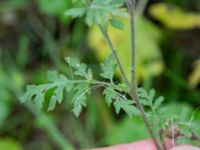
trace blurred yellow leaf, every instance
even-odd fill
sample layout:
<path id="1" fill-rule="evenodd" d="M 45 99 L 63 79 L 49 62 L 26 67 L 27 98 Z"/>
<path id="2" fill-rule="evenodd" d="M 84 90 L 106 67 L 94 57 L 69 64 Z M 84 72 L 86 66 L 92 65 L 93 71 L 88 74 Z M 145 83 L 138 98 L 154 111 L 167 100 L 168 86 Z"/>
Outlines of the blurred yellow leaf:
<path id="1" fill-rule="evenodd" d="M 189 83 L 190 83 L 192 87 L 196 87 L 200 82 L 200 59 L 195 62 L 195 67 L 192 73 L 190 74 L 189 79 Z"/>
<path id="2" fill-rule="evenodd" d="M 197 27 L 200 27 L 200 14 L 189 12 L 187 12 L 175 6 L 163 3 L 153 4 L 149 9 L 149 13 L 152 14 L 150 15 L 161 22 L 166 26 L 170 28 L 179 29 L 189 29 Z"/>
<path id="3" fill-rule="evenodd" d="M 161 37 L 161 33 L 159 29 L 153 24 L 149 21 L 144 18 L 136 16 L 136 67 L 137 79 L 145 79 L 149 77 L 150 76 L 154 76 L 159 75 L 162 71 L 164 67 L 163 63 L 162 58 L 158 44 L 159 40 Z M 117 52 L 127 75 L 130 79 L 130 28 L 129 30 L 130 26 L 128 19 L 124 20 L 123 21 L 124 25 L 124 29 L 122 30 L 118 30 L 110 26 L 108 28 L 109 33 L 113 42 L 115 46 L 118 51 Z M 89 42 L 90 46 L 94 49 L 97 57 L 101 61 L 107 57 L 111 52 L 105 41 L 102 36 L 102 35 L 98 29 L 99 28 L 95 26 L 90 30 L 89 35 Z"/>

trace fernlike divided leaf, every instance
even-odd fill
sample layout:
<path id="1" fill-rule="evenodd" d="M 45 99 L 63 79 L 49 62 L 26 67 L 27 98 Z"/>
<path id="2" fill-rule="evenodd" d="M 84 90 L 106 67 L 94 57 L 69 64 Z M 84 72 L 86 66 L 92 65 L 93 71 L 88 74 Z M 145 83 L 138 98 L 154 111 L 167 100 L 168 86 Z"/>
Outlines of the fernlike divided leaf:
<path id="1" fill-rule="evenodd" d="M 85 2 L 83 3 L 87 5 L 85 7 L 77 8 L 73 8 L 66 11 L 65 14 L 73 18 L 81 17 L 81 16 L 85 15 L 85 21 L 88 26 L 90 26 L 94 24 L 97 24 L 106 25 L 110 23 L 113 27 L 120 29 L 123 29 L 124 26 L 122 21 L 119 19 L 122 17 L 128 17 L 128 16 L 127 12 L 123 8 L 123 1 L 121 0 L 94 0 L 90 3 Z"/>
<path id="2" fill-rule="evenodd" d="M 87 98 L 86 95 L 89 91 L 90 90 L 89 88 L 90 84 L 88 83 L 81 83 L 77 85 L 76 86 L 74 89 L 75 93 L 74 97 L 72 101 L 73 105 L 74 105 L 73 108 L 72 112 L 74 113 L 76 117 L 78 117 L 82 111 L 82 106 L 85 106 L 86 108 L 86 102 Z"/>
<path id="3" fill-rule="evenodd" d="M 104 97 L 105 95 L 105 100 L 109 107 L 110 107 L 114 100 L 118 97 L 118 93 L 112 88 L 108 87 L 106 87 L 103 92 Z"/>
<path id="4" fill-rule="evenodd" d="M 45 96 L 46 92 L 50 90 L 50 89 L 54 89 L 54 92 L 50 100 L 50 101 L 49 105 L 48 110 L 50 110 L 54 109 L 57 102 L 60 103 L 62 102 L 63 96 L 63 92 L 66 86 L 73 83 L 69 80 L 63 75 L 57 75 L 59 74 L 55 71 L 51 71 L 47 73 L 49 74 L 48 75 L 49 83 L 44 84 L 36 86 L 37 85 L 28 85 L 26 88 L 26 93 L 19 99 L 23 102 L 29 101 L 33 101 L 40 110 L 43 106 Z"/>
<path id="5" fill-rule="evenodd" d="M 74 74 L 78 76 L 82 77 L 88 80 L 92 80 L 93 76 L 92 71 L 90 68 L 87 68 L 87 65 L 83 63 L 81 63 L 79 59 L 71 57 L 66 57 L 65 59 L 66 61 L 70 66 L 71 67 L 75 69 Z"/>
<path id="6" fill-rule="evenodd" d="M 82 107 L 86 106 L 86 96 L 89 92 L 89 88 L 93 77 L 91 69 L 86 66 L 85 64 L 81 63 L 78 59 L 69 57 L 66 60 L 70 67 L 74 68 L 74 74 L 77 76 L 84 78 L 84 80 L 72 80 L 63 75 L 59 75 L 57 71 L 49 71 L 47 75 L 48 81 L 49 83 L 38 85 L 28 85 L 26 89 L 26 93 L 20 98 L 21 102 L 32 101 L 34 102 L 39 109 L 43 109 L 43 104 L 45 100 L 45 95 L 48 91 L 52 89 L 53 90 L 53 94 L 50 98 L 49 106 L 48 107 L 48 111 L 50 111 L 54 109 L 57 103 L 61 103 L 63 99 L 63 94 L 65 91 L 70 92 L 75 92 L 74 97 L 72 101 L 73 105 L 73 109 L 72 112 L 78 117 L 82 111 Z"/>
<path id="7" fill-rule="evenodd" d="M 137 91 L 137 93 L 141 103 L 145 106 L 146 106 L 150 107 L 153 112 L 157 111 L 155 110 L 158 109 L 163 102 L 164 101 L 164 97 L 162 96 L 161 96 L 157 98 L 155 98 L 155 90 L 153 89 L 150 90 L 149 93 L 143 88 L 138 88 Z"/>
<path id="8" fill-rule="evenodd" d="M 109 79 L 112 83 L 113 81 L 113 77 L 117 66 L 114 60 L 114 56 L 112 55 L 110 55 L 110 56 L 106 58 L 104 62 L 100 64 L 102 72 L 100 75 L 102 77 L 106 79 Z"/>
<path id="9" fill-rule="evenodd" d="M 117 84 L 113 83 L 113 79 L 115 71 L 117 66 L 113 55 L 111 55 L 105 59 L 103 63 L 101 63 L 101 67 L 102 73 L 99 75 L 102 77 L 110 80 L 110 85 L 105 88 L 103 92 L 104 97 L 105 95 L 105 100 L 109 107 L 113 104 L 116 112 L 118 115 L 120 111 L 121 110 L 125 111 L 128 115 L 130 117 L 132 117 L 134 115 L 138 115 L 139 113 L 139 112 L 135 106 L 133 100 L 128 100 L 125 95 L 121 94 L 127 92 L 125 87 L 120 84 Z"/>
<path id="10" fill-rule="evenodd" d="M 120 94 L 125 91 L 117 91 L 111 84 L 110 86 L 106 87 L 103 92 L 103 93 L 105 97 L 106 103 L 107 103 L 110 108 L 111 104 L 113 104 L 116 112 L 118 115 L 121 110 L 122 110 L 127 113 L 129 117 L 136 116 L 134 115 L 138 115 L 140 114 L 137 108 L 135 107 L 134 102 L 135 101 L 127 99 L 126 95 Z"/>
<path id="11" fill-rule="evenodd" d="M 117 114 L 119 114 L 120 110 L 124 110 L 128 115 L 131 119 L 132 116 L 139 115 L 140 115 L 140 113 L 138 109 L 132 104 L 134 104 L 133 100 L 129 100 L 126 98 L 125 97 L 123 98 L 120 97 L 119 99 L 114 102 L 114 106 Z"/>

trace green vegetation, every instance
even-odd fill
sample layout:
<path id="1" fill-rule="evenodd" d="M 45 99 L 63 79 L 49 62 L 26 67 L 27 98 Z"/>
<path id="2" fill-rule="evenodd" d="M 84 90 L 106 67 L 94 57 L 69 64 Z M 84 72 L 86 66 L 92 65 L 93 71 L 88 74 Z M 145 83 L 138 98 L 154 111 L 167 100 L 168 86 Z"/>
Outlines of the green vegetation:
<path id="1" fill-rule="evenodd" d="M 117 144 L 152 137 L 158 149 L 161 149 L 158 140 L 162 140 L 166 137 L 175 139 L 177 143 L 188 143 L 199 146 L 200 129 L 199 124 L 200 113 L 199 108 L 199 56 L 198 36 L 199 28 L 199 14 L 195 11 L 200 9 L 198 0 L 192 2 L 195 8 L 189 5 L 190 1 L 167 1 L 163 3 L 153 4 L 147 1 L 139 1 L 136 6 L 136 10 L 132 9 L 135 5 L 134 1 L 125 0 L 93 1 L 88 0 L 78 1 L 55 1 L 47 0 L 41 1 L 10 0 L 1 2 L 0 11 L 0 62 L 0 135 L 0 148 L 13 150 L 30 149 L 45 149 L 49 150 L 58 149 L 69 150 Z M 58 70 L 56 71 L 48 71 L 46 79 L 45 70 Z M 78 19 L 72 21 L 68 16 Z M 28 84 L 25 94 L 23 88 Z M 156 95 L 164 95 L 165 99 Z M 69 112 L 73 111 L 75 117 Z M 20 98 L 22 105 L 18 100 Z"/>

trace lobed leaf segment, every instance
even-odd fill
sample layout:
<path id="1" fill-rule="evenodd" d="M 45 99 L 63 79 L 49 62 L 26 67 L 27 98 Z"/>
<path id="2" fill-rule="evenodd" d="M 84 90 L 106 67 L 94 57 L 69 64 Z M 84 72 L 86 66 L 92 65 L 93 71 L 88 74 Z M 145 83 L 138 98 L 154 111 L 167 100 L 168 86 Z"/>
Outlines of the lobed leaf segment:
<path id="1" fill-rule="evenodd" d="M 155 112 L 160 106 L 163 102 L 164 101 L 164 97 L 162 96 L 161 96 L 157 98 L 155 98 L 155 90 L 153 89 L 150 90 L 149 93 L 143 88 L 138 88 L 137 90 L 137 94 L 139 98 L 141 103 L 145 106 L 151 107 L 149 108 L 153 111 L 151 112 Z"/>

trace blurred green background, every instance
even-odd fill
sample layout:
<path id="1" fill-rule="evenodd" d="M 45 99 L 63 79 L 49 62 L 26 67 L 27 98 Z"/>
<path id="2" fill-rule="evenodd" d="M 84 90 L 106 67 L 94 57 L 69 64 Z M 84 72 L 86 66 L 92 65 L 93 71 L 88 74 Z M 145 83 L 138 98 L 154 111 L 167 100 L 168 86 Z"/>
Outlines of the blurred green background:
<path id="1" fill-rule="evenodd" d="M 26 84 L 38 84 L 46 82 L 46 74 L 47 70 L 58 70 L 63 73 L 70 74 L 70 71 L 64 61 L 64 57 L 69 56 L 76 56 L 86 63 L 98 73 L 99 70 L 98 63 L 102 60 L 109 54 L 109 50 L 96 27 L 88 28 L 84 23 L 84 19 L 72 20 L 64 15 L 65 10 L 69 8 L 74 7 L 71 0 L 1 0 L 0 3 L 0 150 L 68 150 L 71 145 L 77 149 L 117 144 L 147 138 L 148 134 L 141 120 L 138 118 L 129 119 L 126 115 L 122 113 L 117 117 L 112 109 L 108 108 L 104 101 L 100 90 L 93 93 L 88 99 L 88 107 L 84 111 L 79 118 L 75 118 L 71 112 L 71 103 L 68 95 L 65 95 L 65 100 L 62 105 L 58 105 L 53 112 L 44 111 L 39 113 L 32 103 L 21 104 L 18 99 L 24 91 Z M 173 113 L 178 115 L 180 120 L 184 122 L 189 122 L 194 115 L 195 120 L 200 127 L 200 112 L 198 109 L 200 102 L 200 0 L 140 0 L 137 5 L 136 30 L 137 72 L 137 77 L 139 85 L 145 87 L 146 89 L 155 88 L 158 94 L 165 96 L 165 101 L 164 106 L 169 108 L 168 116 Z M 129 23 L 124 19 L 125 27 L 124 31 L 118 31 L 110 26 L 110 33 L 114 42 L 119 49 L 118 53 L 128 74 L 129 71 L 129 56 L 128 52 L 129 48 Z M 190 127 L 186 127 L 185 132 L 192 129 Z M 200 130 L 196 128 L 197 133 L 200 134 Z M 120 78 L 118 74 L 115 78 Z M 180 143 L 186 141 L 180 140 Z"/>

